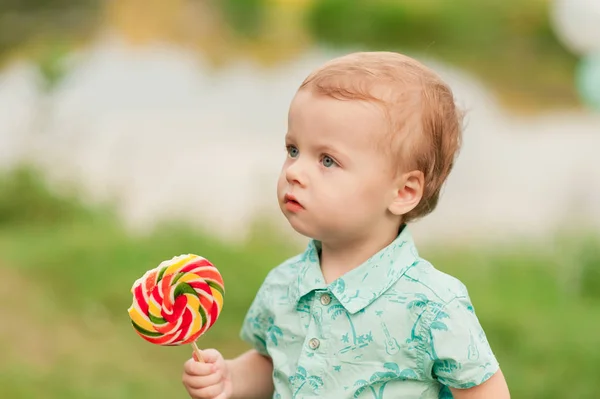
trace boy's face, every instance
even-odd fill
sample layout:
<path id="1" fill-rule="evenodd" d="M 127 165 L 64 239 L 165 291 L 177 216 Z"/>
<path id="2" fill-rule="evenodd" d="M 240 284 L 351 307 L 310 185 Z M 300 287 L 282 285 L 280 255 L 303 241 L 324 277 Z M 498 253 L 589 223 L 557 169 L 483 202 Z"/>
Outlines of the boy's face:
<path id="1" fill-rule="evenodd" d="M 339 242 L 356 239 L 372 233 L 379 227 L 390 225 L 390 218 L 395 218 L 388 209 L 397 192 L 389 158 L 378 149 L 388 127 L 382 110 L 374 104 L 362 101 L 345 101 L 315 94 L 308 90 L 300 90 L 291 103 L 286 139 L 287 157 L 283 165 L 277 188 L 280 207 L 294 229 L 303 235 L 322 241 Z"/>

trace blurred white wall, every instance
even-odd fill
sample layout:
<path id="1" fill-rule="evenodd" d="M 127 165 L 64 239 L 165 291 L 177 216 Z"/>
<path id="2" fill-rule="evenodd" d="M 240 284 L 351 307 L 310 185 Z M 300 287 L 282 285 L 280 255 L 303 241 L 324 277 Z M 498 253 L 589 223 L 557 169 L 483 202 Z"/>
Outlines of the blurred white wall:
<path id="1" fill-rule="evenodd" d="M 175 47 L 129 48 L 112 36 L 68 60 L 70 72 L 50 96 L 44 98 L 37 88 L 37 76 L 29 65 L 15 64 L 0 75 L 0 167 L 7 168 L 24 158 L 41 165 L 54 183 L 75 181 L 83 186 L 93 202 L 116 197 L 123 215 L 131 227 L 143 230 L 163 218 L 177 217 L 208 226 L 222 236 L 242 237 L 248 224 L 259 214 L 271 215 L 288 232 L 275 201 L 275 181 L 285 154 L 283 147 L 288 105 L 297 86 L 311 69 L 337 54 L 318 50 L 269 71 L 244 62 L 215 72 L 193 55 Z M 595 158 L 600 148 L 600 115 L 585 112 L 557 113 L 530 117 L 514 116 L 502 110 L 481 84 L 467 75 L 431 60 L 423 60 L 444 75 L 455 90 L 461 105 L 469 109 L 464 146 L 437 211 L 413 227 L 419 239 L 426 241 L 492 240 L 542 236 L 553 231 L 586 227 L 600 229 L 600 169 Z"/>

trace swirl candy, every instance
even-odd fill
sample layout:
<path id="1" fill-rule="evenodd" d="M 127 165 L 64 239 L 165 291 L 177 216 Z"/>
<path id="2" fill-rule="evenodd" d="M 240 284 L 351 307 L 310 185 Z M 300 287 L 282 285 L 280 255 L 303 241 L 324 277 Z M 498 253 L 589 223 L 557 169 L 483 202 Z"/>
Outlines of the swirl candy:
<path id="1" fill-rule="evenodd" d="M 168 261 L 164 261 L 156 268 L 148 271 L 132 285 L 133 302 L 128 310 L 134 329 L 143 339 L 154 344 L 171 346 L 175 345 L 192 344 L 197 352 L 195 341 L 215 323 L 221 311 L 223 305 L 224 285 L 222 277 L 216 267 L 205 258 L 191 254 L 177 256 Z"/>

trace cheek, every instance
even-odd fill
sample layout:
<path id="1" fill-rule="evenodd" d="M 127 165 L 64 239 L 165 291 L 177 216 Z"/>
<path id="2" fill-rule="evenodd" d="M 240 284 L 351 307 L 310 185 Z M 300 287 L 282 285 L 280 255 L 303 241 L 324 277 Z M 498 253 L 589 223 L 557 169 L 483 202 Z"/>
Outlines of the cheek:
<path id="1" fill-rule="evenodd" d="M 324 179 L 319 182 L 320 186 L 318 190 L 314 190 L 313 196 L 327 208 L 327 213 L 331 214 L 346 213 L 348 207 L 355 208 L 361 208 L 366 207 L 365 202 L 367 202 L 368 197 L 372 195 L 369 191 L 371 187 L 367 187 L 355 178 L 341 178 L 337 177 L 334 179 Z"/>
<path id="2" fill-rule="evenodd" d="M 278 194 L 281 194 L 282 191 L 285 190 L 286 183 L 285 172 L 282 170 L 277 180 L 276 189 Z"/>
<path id="3" fill-rule="evenodd" d="M 286 172 L 288 165 L 288 159 L 286 159 L 286 161 L 282 164 L 277 182 L 278 185 L 285 183 L 287 181 L 286 176 Z"/>
<path id="4" fill-rule="evenodd" d="M 361 181 L 353 187 L 353 194 L 349 197 L 349 201 L 357 207 L 363 208 L 366 213 L 371 213 L 378 212 L 379 208 L 385 207 L 384 200 L 386 187 L 381 181 L 367 178 Z"/>

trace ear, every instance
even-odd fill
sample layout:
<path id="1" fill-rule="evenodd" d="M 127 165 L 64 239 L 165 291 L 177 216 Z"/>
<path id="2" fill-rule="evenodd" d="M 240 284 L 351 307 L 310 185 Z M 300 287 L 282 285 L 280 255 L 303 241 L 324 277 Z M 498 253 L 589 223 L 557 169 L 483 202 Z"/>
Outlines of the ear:
<path id="1" fill-rule="evenodd" d="M 398 216 L 404 215 L 414 209 L 422 199 L 424 187 L 424 176 L 423 172 L 415 170 L 415 171 L 408 172 L 398 177 L 396 187 L 395 185 L 392 202 L 388 208 L 391 213 Z"/>

